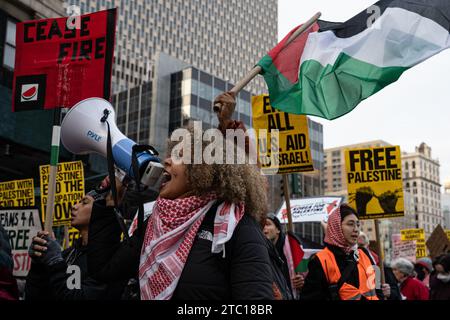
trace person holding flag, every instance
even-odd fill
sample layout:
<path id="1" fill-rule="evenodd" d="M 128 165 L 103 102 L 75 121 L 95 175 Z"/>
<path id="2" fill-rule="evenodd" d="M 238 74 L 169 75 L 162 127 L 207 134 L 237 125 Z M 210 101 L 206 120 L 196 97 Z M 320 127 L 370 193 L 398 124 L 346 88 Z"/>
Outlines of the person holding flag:
<path id="1" fill-rule="evenodd" d="M 304 253 L 300 243 L 296 236 L 289 232 L 286 235 L 282 230 L 281 224 L 278 218 L 272 213 L 268 214 L 264 228 L 264 234 L 273 244 L 277 250 L 278 254 L 284 263 L 282 269 L 285 278 L 288 284 L 294 298 L 295 299 L 299 299 L 299 293 L 304 284 L 304 277 L 299 273 L 299 270 Z"/>

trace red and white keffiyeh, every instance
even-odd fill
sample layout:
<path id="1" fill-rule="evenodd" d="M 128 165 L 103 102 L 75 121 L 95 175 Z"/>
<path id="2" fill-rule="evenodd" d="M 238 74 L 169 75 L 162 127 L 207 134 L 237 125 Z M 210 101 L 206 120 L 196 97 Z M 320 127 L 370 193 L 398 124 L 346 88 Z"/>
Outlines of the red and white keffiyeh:
<path id="1" fill-rule="evenodd" d="M 343 249 L 346 254 L 348 254 L 357 250 L 357 245 L 351 246 L 348 245 L 343 234 L 342 224 L 341 217 L 340 208 L 336 207 L 330 214 L 328 220 L 325 236 L 324 242 L 337 247 Z"/>
<path id="2" fill-rule="evenodd" d="M 141 299 L 146 300 L 167 300 L 171 298 L 175 290 L 199 228 L 205 215 L 217 200 L 217 196 L 213 192 L 199 197 L 195 196 L 172 200 L 158 198 L 150 216 L 142 248 L 139 271 L 139 276 Z M 214 222 L 214 231 L 212 247 L 212 253 L 224 252 L 224 245 L 231 237 L 236 226 L 244 214 L 244 204 L 237 205 L 233 204 L 223 203 L 218 207 Z"/>

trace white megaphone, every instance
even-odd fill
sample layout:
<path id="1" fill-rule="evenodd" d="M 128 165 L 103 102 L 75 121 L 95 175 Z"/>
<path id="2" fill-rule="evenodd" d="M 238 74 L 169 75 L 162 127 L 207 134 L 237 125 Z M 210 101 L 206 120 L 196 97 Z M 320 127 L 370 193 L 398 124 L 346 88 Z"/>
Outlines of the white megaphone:
<path id="1" fill-rule="evenodd" d="M 125 175 L 131 178 L 134 178 L 132 166 L 132 147 L 137 144 L 120 132 L 115 123 L 115 113 L 111 104 L 107 101 L 101 98 L 89 98 L 79 102 L 73 107 L 69 111 L 64 118 L 61 125 L 61 140 L 66 149 L 75 154 L 82 154 L 97 153 L 107 158 L 107 148 L 108 126 L 107 122 L 109 123 L 111 139 L 112 153 L 116 169 L 116 177 L 123 179 Z M 140 172 L 141 178 L 140 182 L 157 191 L 162 180 L 163 166 L 161 165 L 156 153 L 148 151 L 144 151 L 136 153 L 138 165 Z M 102 122 L 101 119 L 107 114 L 107 120 Z"/>

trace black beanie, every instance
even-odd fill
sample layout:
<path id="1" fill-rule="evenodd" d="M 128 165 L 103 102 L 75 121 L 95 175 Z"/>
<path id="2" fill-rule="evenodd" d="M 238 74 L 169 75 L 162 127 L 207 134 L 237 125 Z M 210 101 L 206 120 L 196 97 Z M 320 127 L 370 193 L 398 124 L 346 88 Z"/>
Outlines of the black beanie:
<path id="1" fill-rule="evenodd" d="M 271 220 L 275 225 L 277 229 L 281 232 L 282 231 L 281 224 L 279 220 L 273 213 L 269 213 L 267 216 L 267 218 Z"/>

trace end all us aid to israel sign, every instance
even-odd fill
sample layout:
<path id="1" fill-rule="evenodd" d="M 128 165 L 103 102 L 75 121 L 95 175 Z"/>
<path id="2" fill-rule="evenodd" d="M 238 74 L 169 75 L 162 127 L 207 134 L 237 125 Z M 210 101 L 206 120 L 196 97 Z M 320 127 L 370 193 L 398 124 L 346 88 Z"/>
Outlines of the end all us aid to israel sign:
<path id="1" fill-rule="evenodd" d="M 400 146 L 385 146 L 381 147 L 354 149 L 348 149 L 345 151 L 346 171 L 346 176 L 349 199 L 349 203 L 358 213 L 360 219 L 376 219 L 383 218 L 400 217 L 404 216 L 404 205 Z"/>
<path id="2" fill-rule="evenodd" d="M 91 97 L 102 97 L 108 100 L 110 96 L 112 64 L 113 59 L 116 15 L 116 8 L 75 17 L 55 18 L 21 22 L 16 25 L 16 43 L 15 64 L 13 86 L 13 111 L 21 111 L 58 108 L 68 108 L 72 107 L 81 100 Z"/>
<path id="3" fill-rule="evenodd" d="M 289 173 L 314 171 L 310 145 L 307 117 L 304 115 L 296 115 L 283 112 L 271 107 L 270 100 L 268 95 L 252 96 L 252 117 L 253 127 L 256 132 L 258 158 L 263 174 L 284 174 Z"/>

